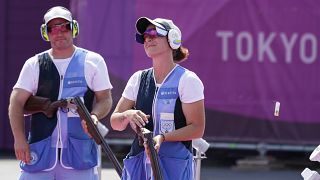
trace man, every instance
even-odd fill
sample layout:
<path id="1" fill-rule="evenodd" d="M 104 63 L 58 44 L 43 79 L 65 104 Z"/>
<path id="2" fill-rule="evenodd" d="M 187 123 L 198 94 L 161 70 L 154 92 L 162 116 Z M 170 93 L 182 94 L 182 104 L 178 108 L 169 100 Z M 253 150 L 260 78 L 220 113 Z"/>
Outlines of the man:
<path id="1" fill-rule="evenodd" d="M 70 11 L 64 7 L 58 6 L 48 10 L 44 16 L 44 23 L 41 27 L 41 34 L 44 40 L 50 41 L 51 49 L 36 55 L 27 60 L 22 69 L 18 80 L 14 87 L 10 97 L 9 114 L 10 122 L 14 138 L 14 146 L 16 158 L 21 161 L 20 165 L 22 172 L 20 179 L 44 179 L 49 180 L 58 179 L 86 179 L 84 180 L 94 179 L 94 168 L 97 164 L 97 149 L 96 145 L 86 132 L 85 123 L 81 122 L 79 116 L 74 110 L 66 108 L 59 108 L 56 114 L 51 118 L 46 117 L 43 113 L 36 113 L 31 116 L 31 126 L 27 142 L 24 127 L 24 106 L 29 97 L 33 95 L 49 98 L 53 102 L 62 99 L 78 96 L 82 97 L 90 112 L 93 120 L 98 120 L 104 118 L 110 111 L 112 104 L 111 92 L 112 86 L 109 79 L 107 67 L 103 58 L 99 54 L 77 47 L 73 44 L 73 40 L 77 35 L 79 30 L 78 23 L 73 19 Z"/>

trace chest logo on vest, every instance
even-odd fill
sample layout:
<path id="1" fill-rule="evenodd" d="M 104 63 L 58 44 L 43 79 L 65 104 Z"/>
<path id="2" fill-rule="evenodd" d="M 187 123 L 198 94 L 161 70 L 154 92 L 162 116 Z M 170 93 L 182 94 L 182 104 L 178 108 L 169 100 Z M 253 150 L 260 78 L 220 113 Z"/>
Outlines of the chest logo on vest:
<path id="1" fill-rule="evenodd" d="M 163 91 L 162 90 L 161 95 L 173 95 L 177 93 L 174 91 Z"/>
<path id="2" fill-rule="evenodd" d="M 77 84 L 82 84 L 82 80 L 69 80 L 67 83 L 70 85 Z"/>
<path id="3" fill-rule="evenodd" d="M 86 82 L 84 77 L 65 77 L 64 83 L 64 87 L 66 88 L 77 87 L 84 87 L 86 86 Z"/>
<path id="4" fill-rule="evenodd" d="M 160 90 L 158 94 L 158 98 L 161 99 L 176 99 L 178 95 L 178 93 L 177 88 L 167 88 L 163 87 L 161 88 L 160 89 Z"/>

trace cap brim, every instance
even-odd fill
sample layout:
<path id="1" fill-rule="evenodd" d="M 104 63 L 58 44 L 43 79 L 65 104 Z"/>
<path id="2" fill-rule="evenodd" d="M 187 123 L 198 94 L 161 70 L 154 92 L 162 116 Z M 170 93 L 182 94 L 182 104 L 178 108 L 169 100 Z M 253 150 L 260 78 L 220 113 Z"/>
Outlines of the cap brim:
<path id="1" fill-rule="evenodd" d="M 142 17 L 138 19 L 136 23 L 136 29 L 138 33 L 143 34 L 148 26 L 151 24 L 155 25 L 156 26 L 165 30 L 166 28 L 162 25 L 161 24 L 154 21 L 146 17 Z"/>
<path id="2" fill-rule="evenodd" d="M 45 21 L 45 24 L 48 24 L 51 20 L 59 18 L 64 19 L 70 22 L 72 21 L 69 17 L 69 19 L 63 16 L 57 15 L 55 16 L 53 16 L 49 18 Z"/>

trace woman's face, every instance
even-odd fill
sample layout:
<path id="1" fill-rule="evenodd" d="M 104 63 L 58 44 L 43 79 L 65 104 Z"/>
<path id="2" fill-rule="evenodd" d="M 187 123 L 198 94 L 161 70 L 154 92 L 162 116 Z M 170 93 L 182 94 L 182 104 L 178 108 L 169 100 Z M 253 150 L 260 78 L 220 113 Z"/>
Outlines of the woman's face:
<path id="1" fill-rule="evenodd" d="M 172 49 L 169 46 L 168 41 L 166 36 L 162 36 L 158 34 L 157 33 L 154 25 L 150 24 L 146 29 L 145 33 L 143 34 L 144 36 L 144 48 L 146 53 L 148 57 L 153 58 L 163 53 L 172 53 Z"/>

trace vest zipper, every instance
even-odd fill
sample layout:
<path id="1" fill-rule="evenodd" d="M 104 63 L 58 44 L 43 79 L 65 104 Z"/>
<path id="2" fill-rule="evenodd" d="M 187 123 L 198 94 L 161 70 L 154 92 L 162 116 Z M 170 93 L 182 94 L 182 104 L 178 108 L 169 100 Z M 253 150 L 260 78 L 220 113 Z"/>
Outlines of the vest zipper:
<path id="1" fill-rule="evenodd" d="M 61 119 L 60 115 L 61 117 L 59 110 L 58 113 L 58 117 L 57 122 L 58 120 L 57 124 L 58 136 L 57 142 L 58 144 L 57 148 L 60 148 L 60 151 L 62 152 L 58 153 L 58 157 L 59 155 L 61 156 L 57 158 L 61 160 L 59 161 L 62 161 L 62 155 L 63 145 L 61 140 L 62 136 L 61 131 Z M 62 75 L 60 75 L 60 83 L 59 92 L 58 101 L 61 97 L 61 95 L 63 86 L 63 82 L 64 76 Z M 58 68 L 59 75 L 60 74 L 61 74 L 59 70 Z"/>
<path id="2" fill-rule="evenodd" d="M 59 115 L 58 127 L 58 131 L 59 129 L 58 134 L 58 142 L 61 149 L 61 151 L 62 151 L 63 146 L 62 144 L 61 137 L 62 139 L 61 135 L 62 137 L 61 130 L 61 118 Z M 63 75 L 60 75 L 60 84 L 59 95 L 59 99 L 61 98 L 61 94 L 63 86 L 63 77 L 64 79 Z M 62 153 L 63 152 L 61 152 L 60 156 Z"/>
<path id="3" fill-rule="evenodd" d="M 159 87 L 158 88 L 156 84 L 155 93 L 155 94 L 153 98 L 153 103 L 152 108 L 153 106 L 152 110 L 153 124 L 154 128 L 153 126 L 153 136 L 155 136 L 157 129 L 157 124 L 156 113 L 155 109 L 156 111 L 156 105 L 157 95 Z"/>

